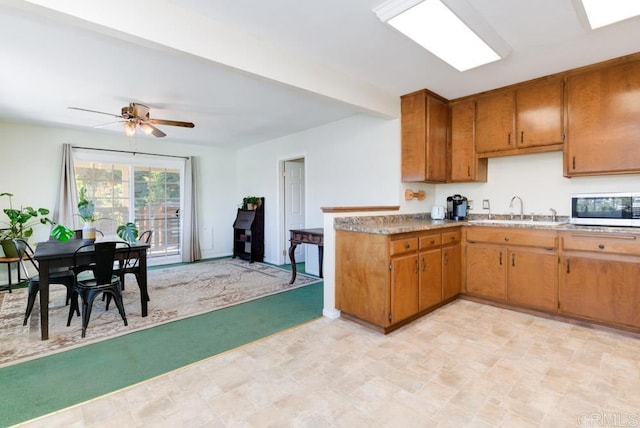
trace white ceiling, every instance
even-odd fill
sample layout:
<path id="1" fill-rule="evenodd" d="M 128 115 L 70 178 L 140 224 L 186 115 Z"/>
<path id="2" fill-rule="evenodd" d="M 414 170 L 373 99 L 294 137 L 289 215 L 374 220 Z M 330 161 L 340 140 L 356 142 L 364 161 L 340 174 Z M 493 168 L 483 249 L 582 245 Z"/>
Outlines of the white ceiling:
<path id="1" fill-rule="evenodd" d="M 280 137 L 357 114 L 372 114 L 384 117 L 397 117 L 399 110 L 398 96 L 424 87 L 451 99 L 640 51 L 640 22 L 637 18 L 593 31 L 588 30 L 576 11 L 573 0 L 447 0 L 454 6 L 474 9 L 512 49 L 507 59 L 460 73 L 378 20 L 372 11 L 382 0 L 326 0 L 315 2 L 292 0 L 165 0 L 90 2 L 83 0 L 0 0 L 0 120 L 15 120 L 86 128 L 113 121 L 109 116 L 67 109 L 74 106 L 116 114 L 131 101 L 151 106 L 151 117 L 195 122 L 195 129 L 160 126 L 171 141 L 239 147 Z M 123 132 L 119 124 L 96 128 L 97 132 Z"/>

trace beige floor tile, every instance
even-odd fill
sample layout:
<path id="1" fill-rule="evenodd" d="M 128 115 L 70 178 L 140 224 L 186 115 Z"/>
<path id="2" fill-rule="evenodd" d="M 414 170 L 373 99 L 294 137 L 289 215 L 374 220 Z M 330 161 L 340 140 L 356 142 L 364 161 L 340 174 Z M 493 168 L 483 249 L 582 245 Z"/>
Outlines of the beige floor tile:
<path id="1" fill-rule="evenodd" d="M 640 339 L 626 334 L 547 319 L 463 300 L 458 300 L 386 336 L 345 320 L 320 319 L 117 392 L 27 423 L 31 427 L 108 427 L 164 427 L 382 427 L 543 427 L 578 426 L 580 418 L 605 417 L 640 421 Z"/>

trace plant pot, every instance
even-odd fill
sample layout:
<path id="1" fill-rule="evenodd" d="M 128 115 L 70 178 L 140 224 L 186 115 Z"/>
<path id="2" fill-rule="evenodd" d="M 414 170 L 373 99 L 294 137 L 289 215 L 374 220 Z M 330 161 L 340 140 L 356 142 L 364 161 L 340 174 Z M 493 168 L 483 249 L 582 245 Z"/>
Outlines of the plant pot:
<path id="1" fill-rule="evenodd" d="M 252 204 L 248 203 L 247 205 L 247 209 L 250 210 L 256 210 L 257 206 L 256 204 Z"/>
<path id="2" fill-rule="evenodd" d="M 5 239 L 0 242 L 1 245 L 6 258 L 17 258 L 18 256 L 15 245 L 11 239 Z"/>
<path id="3" fill-rule="evenodd" d="M 95 226 L 93 222 L 85 222 L 82 229 L 82 238 L 85 243 L 91 243 L 95 242 L 96 236 L 96 230 Z"/>
<path id="4" fill-rule="evenodd" d="M 4 239 L 0 244 L 2 244 L 2 251 L 4 251 L 4 256 L 6 257 L 10 257 L 17 258 L 18 256 L 18 252 L 16 251 L 16 247 L 11 239 Z"/>

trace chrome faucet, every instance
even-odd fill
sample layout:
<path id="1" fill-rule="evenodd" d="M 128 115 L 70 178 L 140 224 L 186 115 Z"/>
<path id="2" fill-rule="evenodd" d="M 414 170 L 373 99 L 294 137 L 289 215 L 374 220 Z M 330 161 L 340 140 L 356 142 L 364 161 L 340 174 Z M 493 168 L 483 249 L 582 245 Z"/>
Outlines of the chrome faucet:
<path id="1" fill-rule="evenodd" d="M 509 207 L 511 209 L 513 209 L 513 204 L 516 199 L 520 202 L 520 219 L 522 220 L 524 219 L 523 208 L 523 203 L 522 199 L 518 196 L 513 196 L 510 202 Z M 511 211 L 510 214 L 510 218 L 512 221 L 513 217 L 513 211 Z"/>
<path id="2" fill-rule="evenodd" d="M 556 222 L 557 211 L 555 209 L 551 208 L 550 209 L 550 210 L 552 214 L 552 221 L 555 222 Z"/>

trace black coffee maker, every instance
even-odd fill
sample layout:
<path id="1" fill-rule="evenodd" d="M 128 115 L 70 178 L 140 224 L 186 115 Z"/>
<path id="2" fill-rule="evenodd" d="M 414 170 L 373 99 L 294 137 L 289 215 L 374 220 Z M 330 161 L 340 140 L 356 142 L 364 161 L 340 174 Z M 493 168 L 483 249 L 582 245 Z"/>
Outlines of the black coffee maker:
<path id="1" fill-rule="evenodd" d="M 466 197 L 457 194 L 452 196 L 447 197 L 447 217 L 451 220 L 465 220 L 467 217 L 467 213 L 468 201 Z"/>

